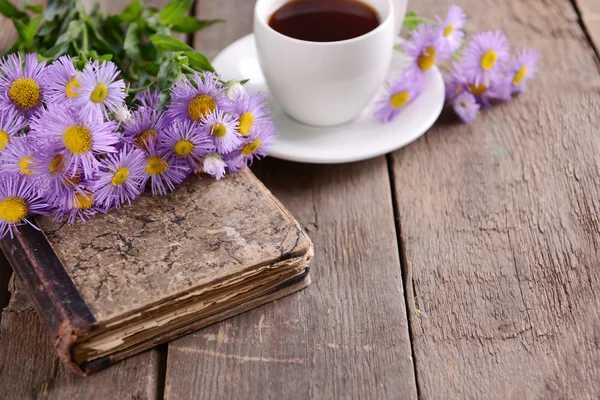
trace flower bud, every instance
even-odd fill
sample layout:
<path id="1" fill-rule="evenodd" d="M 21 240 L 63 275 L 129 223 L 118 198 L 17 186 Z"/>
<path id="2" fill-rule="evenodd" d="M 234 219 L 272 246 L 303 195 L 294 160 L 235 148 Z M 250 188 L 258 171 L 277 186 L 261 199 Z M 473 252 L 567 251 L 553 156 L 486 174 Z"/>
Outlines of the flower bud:
<path id="1" fill-rule="evenodd" d="M 131 112 L 130 111 L 127 107 L 125 103 L 124 103 L 118 106 L 117 106 L 117 107 L 114 113 L 115 115 L 115 119 L 119 122 L 124 122 L 132 118 Z"/>
<path id="2" fill-rule="evenodd" d="M 239 81 L 230 81 L 226 83 L 226 88 L 225 93 L 228 99 L 232 101 L 237 101 L 241 99 L 246 93 L 246 91 Z"/>

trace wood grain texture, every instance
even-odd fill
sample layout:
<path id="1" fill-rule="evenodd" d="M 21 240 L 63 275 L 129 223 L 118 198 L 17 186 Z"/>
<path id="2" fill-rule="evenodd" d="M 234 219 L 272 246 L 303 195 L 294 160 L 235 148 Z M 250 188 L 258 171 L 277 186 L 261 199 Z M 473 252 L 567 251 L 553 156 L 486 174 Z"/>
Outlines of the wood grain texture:
<path id="1" fill-rule="evenodd" d="M 471 17 L 469 28 L 473 32 L 491 28 L 503 30 L 517 47 L 528 43 L 543 52 L 539 78 L 531 84 L 528 92 L 509 103 L 484 111 L 474 125 L 461 125 L 448 120 L 439 122 L 425 137 L 393 155 L 393 171 L 403 244 L 405 275 L 418 384 L 422 399 L 448 398 L 505 399 L 594 399 L 600 397 L 600 269 L 600 224 L 599 220 L 600 146 L 600 77 L 597 60 L 579 24 L 577 15 L 569 0 L 478 0 L 457 0 Z M 446 13 L 447 2 L 425 0 L 411 5 L 428 16 Z"/>
<path id="2" fill-rule="evenodd" d="M 1 344 L 0 349 L 0 399 L 12 400 L 23 399 L 157 399 L 162 385 L 159 372 L 161 356 L 158 350 L 152 350 L 133 357 L 111 368 L 87 378 L 75 375 L 58 361 L 53 347 L 44 328 L 32 306 L 28 297 L 17 281 L 12 284 L 13 294 L 10 304 L 4 312 L 0 327 Z"/>
<path id="3" fill-rule="evenodd" d="M 600 54 L 600 2 L 597 0 L 574 0 L 585 28 L 596 50 L 597 54 Z"/>
<path id="4" fill-rule="evenodd" d="M 317 245 L 311 271 L 314 281 L 308 289 L 180 339 L 169 344 L 165 399 L 220 399 L 241 398 L 264 399 L 345 399 L 416 398 L 416 390 L 409 344 L 397 245 L 395 236 L 389 182 L 385 158 L 379 158 L 365 162 L 336 166 L 302 165 L 267 159 L 257 165 L 256 170 L 262 180 L 301 222 Z"/>

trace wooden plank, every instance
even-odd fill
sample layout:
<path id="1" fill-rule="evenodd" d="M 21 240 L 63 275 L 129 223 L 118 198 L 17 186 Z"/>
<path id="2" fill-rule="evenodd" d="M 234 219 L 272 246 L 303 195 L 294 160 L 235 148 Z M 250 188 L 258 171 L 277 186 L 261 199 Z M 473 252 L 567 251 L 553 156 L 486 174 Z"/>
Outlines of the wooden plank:
<path id="1" fill-rule="evenodd" d="M 300 398 L 396 398 L 400 394 L 405 398 L 416 398 L 416 392 L 409 342 L 386 161 L 382 157 L 366 162 L 328 167 L 296 164 L 272 160 L 265 161 L 257 165 L 256 171 L 270 189 L 302 223 L 315 243 L 316 253 L 312 269 L 313 283 L 308 289 L 171 343 L 169 349 L 165 395 L 167 399 L 189 398 L 208 399 L 231 398 L 289 399 Z"/>
<path id="2" fill-rule="evenodd" d="M 0 380 L 2 387 L 0 398 L 9 399 L 42 398 L 46 399 L 85 398 L 112 398 L 116 399 L 127 398 L 152 399 L 158 398 L 162 388 L 162 381 L 159 374 L 162 355 L 158 350 L 148 351 L 118 364 L 113 367 L 86 378 L 74 374 L 59 362 L 45 330 L 33 308 L 28 297 L 17 282 L 12 284 L 13 295 L 9 306 L 5 309 L 0 327 Z"/>
<path id="3" fill-rule="evenodd" d="M 530 399 L 535 398 L 595 399 L 600 397 L 600 348 L 597 341 L 600 334 L 600 257 L 598 185 L 600 181 L 600 138 L 597 128 L 600 124 L 600 76 L 596 59 L 578 23 L 577 16 L 569 0 L 457 0 L 471 16 L 470 30 L 503 29 L 515 45 L 531 44 L 543 53 L 540 76 L 525 94 L 509 103 L 484 112 L 472 126 L 442 120 L 422 139 L 393 155 L 393 170 L 400 221 L 407 293 L 419 392 L 422 398 Z M 411 3 L 416 10 L 429 16 L 446 13 L 447 3 L 432 0 Z"/>
<path id="4" fill-rule="evenodd" d="M 257 164 L 254 171 L 301 223 L 314 241 L 316 253 L 312 266 L 313 285 L 304 291 L 254 310 L 173 342 L 169 346 L 165 395 L 167 399 L 189 398 L 208 399 L 231 398 L 396 398 L 400 393 L 406 398 L 417 397 L 410 349 L 386 159 L 381 157 L 367 162 L 336 166 L 312 166 L 269 160 Z M 230 21 L 225 25 L 215 26 L 196 35 L 195 47 L 213 58 L 227 44 L 251 32 L 253 2 L 240 0 L 233 2 L 198 1 L 196 16 L 200 18 L 224 17 Z"/>
<path id="5" fill-rule="evenodd" d="M 166 399 L 273 398 L 398 398 L 416 398 L 416 389 L 408 333 L 386 158 L 381 157 L 367 162 L 335 166 L 321 166 L 296 164 L 270 159 L 257 164 L 253 170 L 303 225 L 315 243 L 316 254 L 312 266 L 313 285 L 304 291 L 261 307 L 173 342 L 169 346 L 165 395 Z M 233 3 L 199 1 L 196 15 L 200 18 L 224 17 L 230 21 L 227 25 L 214 27 L 196 36 L 196 48 L 213 57 L 225 46 L 251 30 L 252 2 L 240 0 Z"/>
<path id="6" fill-rule="evenodd" d="M 600 3 L 596 0 L 574 0 L 586 30 L 596 50 L 597 54 L 600 54 Z"/>
<path id="7" fill-rule="evenodd" d="M 14 28 L 12 22 L 8 19 L 1 15 L 0 16 L 0 55 L 4 54 L 11 46 L 14 42 L 17 36 L 16 30 Z"/>

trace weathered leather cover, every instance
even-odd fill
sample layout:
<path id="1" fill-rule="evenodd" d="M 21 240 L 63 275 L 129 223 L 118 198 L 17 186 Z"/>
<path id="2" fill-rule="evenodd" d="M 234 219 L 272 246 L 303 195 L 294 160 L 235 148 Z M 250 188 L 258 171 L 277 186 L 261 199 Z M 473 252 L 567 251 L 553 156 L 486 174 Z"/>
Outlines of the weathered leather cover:
<path id="1" fill-rule="evenodd" d="M 248 169 L 219 181 L 191 177 L 174 192 L 164 197 L 143 196 L 130 206 L 105 214 L 95 216 L 88 222 L 69 225 L 46 218 L 37 218 L 42 231 L 22 226 L 20 235 L 0 241 L 0 246 L 31 297 L 38 313 L 46 326 L 61 359 L 77 372 L 84 374 L 97 371 L 119 360 L 157 344 L 236 314 L 306 286 L 310 281 L 307 268 L 304 274 L 282 284 L 272 292 L 209 316 L 201 316 L 193 323 L 113 355 L 80 365 L 73 361 L 72 346 L 79 339 L 91 335 L 95 329 L 132 317 L 148 309 L 155 309 L 204 287 L 209 288 L 267 265 L 278 266 L 288 260 L 294 260 L 307 267 L 312 255 L 312 243 L 294 219 Z"/>

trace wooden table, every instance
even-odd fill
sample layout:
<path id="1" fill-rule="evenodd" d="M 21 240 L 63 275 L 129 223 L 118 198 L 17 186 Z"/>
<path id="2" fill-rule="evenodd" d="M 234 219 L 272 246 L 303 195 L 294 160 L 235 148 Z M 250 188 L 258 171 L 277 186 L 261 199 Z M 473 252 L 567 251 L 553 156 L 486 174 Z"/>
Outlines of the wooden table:
<path id="1" fill-rule="evenodd" d="M 303 224 L 316 244 L 311 288 L 134 357 L 86 379 L 71 374 L 57 361 L 26 295 L 18 291 L 3 315 L 0 348 L 0 398 L 201 399 L 409 398 L 496 399 L 600 399 L 600 62 L 592 44 L 600 45 L 600 2 L 590 0 L 456 0 L 470 15 L 469 33 L 491 28 L 504 30 L 515 46 L 530 44 L 542 51 L 541 73 L 528 92 L 512 102 L 484 112 L 474 125 L 462 125 L 443 117 L 427 135 L 400 151 L 364 162 L 333 166 L 295 164 L 271 159 L 258 164 L 253 170 Z M 226 18 L 229 22 L 202 32 L 194 40 L 195 47 L 212 57 L 228 44 L 251 31 L 253 0 L 198 0 L 196 16 Z M 411 1 L 410 8 L 429 16 L 445 13 L 449 2 L 438 0 Z M 122 2 L 106 2 L 112 10 L 122 7 Z"/>

